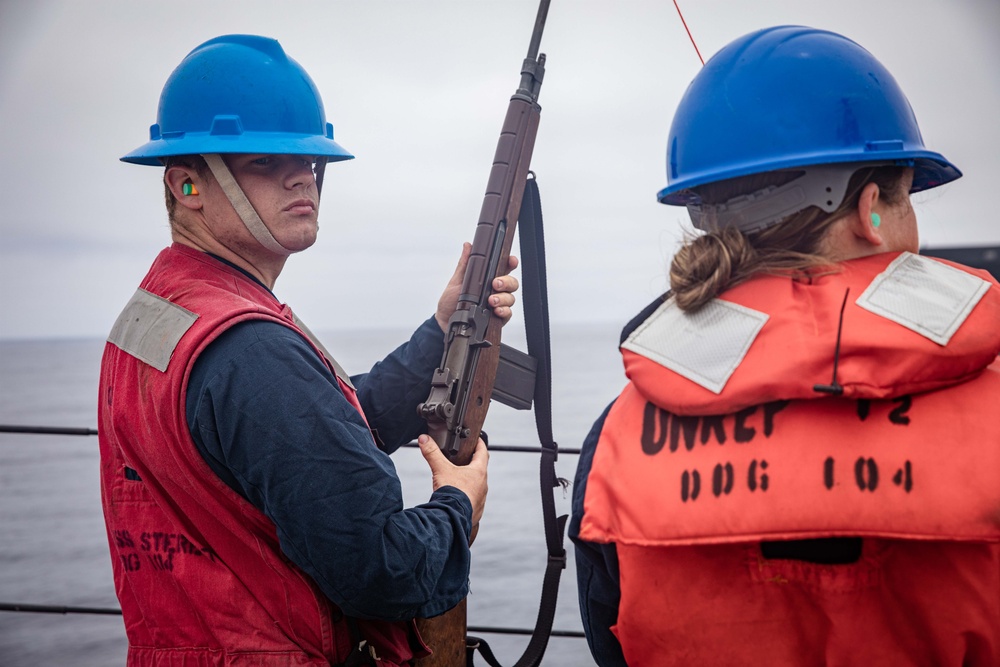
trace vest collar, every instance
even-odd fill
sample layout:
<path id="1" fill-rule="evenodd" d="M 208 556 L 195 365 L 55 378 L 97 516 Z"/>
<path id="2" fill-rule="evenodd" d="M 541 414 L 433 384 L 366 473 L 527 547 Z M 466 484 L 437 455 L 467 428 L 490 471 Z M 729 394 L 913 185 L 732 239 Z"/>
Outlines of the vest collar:
<path id="1" fill-rule="evenodd" d="M 895 252 L 840 263 L 836 272 L 809 278 L 760 275 L 722 294 L 715 305 L 725 312 L 740 312 L 738 331 L 725 359 L 714 358 L 715 382 L 701 380 L 663 359 L 677 356 L 684 339 L 684 318 L 675 318 L 642 346 L 633 344 L 650 322 L 672 306 L 669 299 L 640 325 L 621 346 L 627 375 L 640 392 L 657 405 L 677 414 L 720 414 L 775 400 L 822 398 L 830 394 L 815 390 L 816 385 L 830 385 L 833 378 L 846 397 L 881 399 L 951 386 L 975 376 L 1000 355 L 1000 285 L 987 273 L 944 261 Z M 903 259 L 937 262 L 983 283 L 981 293 L 944 344 L 871 309 L 864 295 Z M 723 349 L 716 343 L 709 344 L 688 331 L 688 359 L 709 358 Z M 702 371 L 712 366 L 698 363 Z M 835 355 L 838 361 L 834 378 Z"/>

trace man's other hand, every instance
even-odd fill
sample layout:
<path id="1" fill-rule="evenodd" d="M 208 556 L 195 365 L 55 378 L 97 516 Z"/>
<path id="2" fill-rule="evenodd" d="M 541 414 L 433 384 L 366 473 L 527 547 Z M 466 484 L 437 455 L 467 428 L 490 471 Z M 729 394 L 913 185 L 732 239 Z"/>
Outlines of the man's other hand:
<path id="1" fill-rule="evenodd" d="M 480 437 L 470 463 L 464 466 L 457 466 L 447 459 L 433 439 L 426 435 L 419 435 L 418 442 L 421 452 L 431 469 L 433 490 L 437 490 L 444 486 L 452 486 L 464 492 L 469 499 L 473 509 L 472 526 L 477 526 L 483 514 L 488 489 L 487 480 L 487 467 L 489 454 L 484 441 Z"/>

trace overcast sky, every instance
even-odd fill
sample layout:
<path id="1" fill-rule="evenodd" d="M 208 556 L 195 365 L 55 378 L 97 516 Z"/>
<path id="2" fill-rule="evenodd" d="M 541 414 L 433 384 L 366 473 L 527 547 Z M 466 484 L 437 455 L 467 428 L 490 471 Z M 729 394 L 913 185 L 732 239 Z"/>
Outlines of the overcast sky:
<path id="1" fill-rule="evenodd" d="M 471 239 L 508 98 L 516 86 L 537 6 L 535 0 L 302 0 L 292 3 L 270 1 L 0 0 L 0 281 L 0 338 L 103 336 L 168 238 L 160 169 L 122 164 L 117 158 L 146 141 L 162 85 L 175 66 L 194 46 L 221 33 L 255 33 L 276 37 L 316 80 L 339 142 L 358 157 L 328 168 L 318 244 L 288 262 L 275 290 L 314 329 L 413 326 L 431 313 L 464 241 Z M 553 0 L 541 48 L 548 56 L 541 125 L 531 168 L 538 173 L 546 224 L 551 306 L 553 322 L 625 321 L 666 287 L 665 269 L 681 237 L 685 211 L 656 203 L 655 193 L 665 185 L 665 143 L 673 111 L 700 63 L 670 0 Z M 962 180 L 916 198 L 924 246 L 1000 245 L 1000 224 L 992 197 L 1000 185 L 1000 3 L 995 0 L 681 0 L 681 9 L 705 59 L 739 35 L 774 24 L 801 24 L 841 32 L 867 48 L 889 68 L 910 99 L 928 147 L 945 155 L 966 173 Z"/>

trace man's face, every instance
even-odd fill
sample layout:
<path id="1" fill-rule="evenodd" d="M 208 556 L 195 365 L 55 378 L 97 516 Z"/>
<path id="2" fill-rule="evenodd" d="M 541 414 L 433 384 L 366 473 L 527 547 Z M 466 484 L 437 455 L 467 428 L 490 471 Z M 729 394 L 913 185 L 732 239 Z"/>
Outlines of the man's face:
<path id="1" fill-rule="evenodd" d="M 262 220 L 278 243 L 292 252 L 304 250 L 315 243 L 318 231 L 318 191 L 313 170 L 314 157 L 295 155 L 232 154 L 223 156 L 233 175 Z M 245 248 L 260 247 L 245 228 L 218 184 L 213 184 L 211 195 L 218 216 L 215 216 L 217 238 L 225 244 L 236 243 Z"/>

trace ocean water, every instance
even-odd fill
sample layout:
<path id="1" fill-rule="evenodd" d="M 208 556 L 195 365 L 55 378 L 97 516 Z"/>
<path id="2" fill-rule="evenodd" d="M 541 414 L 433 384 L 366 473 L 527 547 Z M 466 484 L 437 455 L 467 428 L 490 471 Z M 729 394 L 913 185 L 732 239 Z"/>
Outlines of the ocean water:
<path id="1" fill-rule="evenodd" d="M 100 499 L 97 437 L 0 434 L 0 602 L 40 605 L 117 608 Z M 474 549 L 468 617 L 469 625 L 529 629 L 534 626 L 546 558 L 542 527 L 537 455 L 497 452 L 491 456 L 487 510 Z M 85 340 L 0 341 L 0 424 L 96 428 L 96 392 L 103 341 Z M 554 434 L 561 447 L 578 448 L 595 419 L 624 383 L 617 350 L 618 327 L 614 325 L 555 326 L 552 333 Z M 121 616 L 11 612 L 0 611 L 0 667 L 34 667 L 41 666 L 105 667 L 124 664 L 127 645 Z M 407 337 L 408 332 L 383 330 L 318 333 L 349 372 L 361 372 Z M 537 445 L 533 414 L 494 403 L 485 426 L 493 444 Z M 408 505 L 422 503 L 430 493 L 430 474 L 418 451 L 406 448 L 393 455 Z M 572 554 L 562 575 L 555 625 L 556 630 L 581 630 Z M 551 638 L 543 665 L 583 667 L 594 664 L 583 638 Z M 503 665 L 513 665 L 527 644 L 528 636 L 482 633 Z M 557 474 L 572 481 L 578 456 L 563 453 L 557 464 Z M 526 351 L 522 333 L 513 325 L 504 334 L 504 342 Z M 569 513 L 569 492 L 557 494 L 557 512 Z"/>

